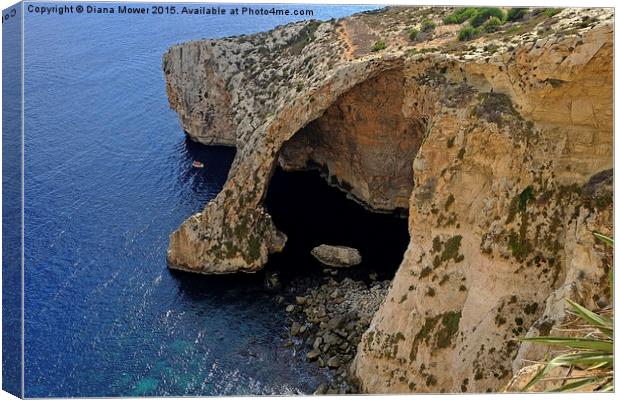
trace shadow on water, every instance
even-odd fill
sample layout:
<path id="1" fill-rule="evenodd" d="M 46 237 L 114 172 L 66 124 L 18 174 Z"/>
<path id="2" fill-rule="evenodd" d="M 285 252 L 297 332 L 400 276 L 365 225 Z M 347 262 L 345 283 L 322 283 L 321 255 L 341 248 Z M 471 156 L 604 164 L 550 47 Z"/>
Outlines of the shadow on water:
<path id="1" fill-rule="evenodd" d="M 174 277 L 178 284 L 178 289 L 191 299 L 197 301 L 209 298 L 220 297 L 228 297 L 237 302 L 241 299 L 247 298 L 248 295 L 264 293 L 263 286 L 263 273 L 252 274 L 242 273 L 222 275 L 200 275 L 182 271 L 170 270 L 171 275 Z"/>
<path id="2" fill-rule="evenodd" d="M 401 261 L 409 241 L 407 219 L 393 214 L 371 212 L 359 204 L 351 200 L 339 189 L 328 185 L 318 171 L 306 171 L 286 172 L 277 167 L 270 183 L 265 203 L 277 227 L 288 235 L 288 240 L 284 252 L 271 256 L 266 269 L 278 270 L 285 280 L 300 275 L 313 275 L 321 272 L 324 268 L 310 253 L 312 248 L 321 244 L 342 245 L 357 248 L 362 255 L 363 263 L 340 273 L 355 279 L 366 280 L 369 273 L 376 273 L 379 279 L 392 279 Z"/>
<path id="3" fill-rule="evenodd" d="M 376 273 L 379 280 L 392 279 L 401 261 L 409 241 L 406 218 L 393 214 L 371 212 L 348 198 L 344 192 L 327 184 L 318 171 L 305 171 L 287 172 L 277 168 L 270 182 L 265 201 L 265 205 L 278 228 L 289 236 L 283 253 L 272 254 L 264 270 L 253 274 L 241 273 L 229 275 L 200 275 L 171 271 L 185 295 L 197 300 L 207 297 L 222 296 L 234 298 L 243 295 L 264 293 L 263 284 L 266 272 L 278 272 L 284 284 L 296 278 L 315 277 L 321 276 L 324 267 L 310 253 L 312 248 L 321 244 L 345 245 L 357 248 L 361 252 L 363 260 L 361 265 L 340 272 L 340 276 L 367 281 L 370 273 Z M 227 174 L 236 149 L 219 146 L 205 146 L 187 139 L 185 143 L 186 160 L 189 165 L 194 160 L 202 161 L 205 165 L 204 169 L 189 168 L 186 175 L 197 192 L 203 187 L 213 187 L 208 176 Z"/>
<path id="4" fill-rule="evenodd" d="M 201 193 L 207 190 L 211 190 L 215 187 L 221 190 L 221 182 L 225 181 L 236 153 L 235 147 L 219 146 L 208 146 L 195 142 L 186 136 L 181 149 L 183 156 L 182 161 L 186 168 L 182 168 L 181 183 L 190 183 L 190 187 L 197 193 Z M 199 161 L 204 164 L 204 168 L 195 168 L 191 165 L 193 161 Z"/>

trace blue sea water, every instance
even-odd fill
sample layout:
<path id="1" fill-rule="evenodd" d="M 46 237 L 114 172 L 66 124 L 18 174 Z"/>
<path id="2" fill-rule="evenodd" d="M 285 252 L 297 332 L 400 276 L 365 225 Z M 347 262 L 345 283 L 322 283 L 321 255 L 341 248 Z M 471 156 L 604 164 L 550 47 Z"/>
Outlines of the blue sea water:
<path id="1" fill-rule="evenodd" d="M 235 152 L 231 149 L 201 147 L 186 140 L 175 113 L 168 107 L 161 64 L 162 54 L 173 44 L 191 40 L 257 32 L 307 17 L 265 16 L 110 15 L 102 14 L 40 15 L 25 12 L 25 395 L 29 397 L 264 394 L 309 393 L 319 384 L 322 374 L 301 355 L 282 348 L 285 316 L 252 276 L 211 278 L 170 272 L 165 264 L 168 235 L 189 215 L 201 209 L 222 187 Z M 345 16 L 371 7 L 345 6 L 287 5 L 279 8 L 312 9 L 317 20 Z M 203 170 L 191 169 L 191 160 L 200 158 L 208 167 Z"/>

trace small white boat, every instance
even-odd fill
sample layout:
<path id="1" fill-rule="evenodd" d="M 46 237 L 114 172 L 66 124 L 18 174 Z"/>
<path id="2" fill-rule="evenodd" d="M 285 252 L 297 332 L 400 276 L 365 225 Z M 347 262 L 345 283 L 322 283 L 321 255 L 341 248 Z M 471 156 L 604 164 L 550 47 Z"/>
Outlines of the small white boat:
<path id="1" fill-rule="evenodd" d="M 194 162 L 193 160 L 192 166 L 196 168 L 204 168 L 204 163 L 200 162 L 202 161 L 195 160 Z"/>

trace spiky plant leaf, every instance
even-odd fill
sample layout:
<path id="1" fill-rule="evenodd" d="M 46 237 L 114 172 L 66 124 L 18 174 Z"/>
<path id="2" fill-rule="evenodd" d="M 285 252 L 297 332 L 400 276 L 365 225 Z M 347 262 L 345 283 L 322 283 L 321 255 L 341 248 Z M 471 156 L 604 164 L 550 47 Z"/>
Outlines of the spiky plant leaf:
<path id="1" fill-rule="evenodd" d="M 541 380 L 553 370 L 559 367 L 578 366 L 593 365 L 601 361 L 600 357 L 607 357 L 607 364 L 613 367 L 613 355 L 610 356 L 600 352 L 581 352 L 575 353 L 563 354 L 558 356 L 546 363 L 545 367 L 540 369 L 530 381 L 523 389 L 524 391 L 528 390 Z"/>
<path id="2" fill-rule="evenodd" d="M 591 324 L 598 329 L 603 333 L 610 338 L 613 336 L 613 321 L 609 318 L 603 316 L 599 314 L 595 313 L 580 305 L 571 300 L 567 299 L 567 302 L 572 306 L 572 311 L 582 319 L 588 323 Z"/>
<path id="3" fill-rule="evenodd" d="M 557 346 L 562 346 L 574 349 L 579 349 L 588 350 L 609 352 L 613 351 L 613 342 L 607 340 L 591 339 L 572 337 L 560 337 L 542 336 L 540 337 L 525 338 L 522 340 Z"/>
<path id="4" fill-rule="evenodd" d="M 613 392 L 614 390 L 614 388 L 613 379 L 602 387 L 600 391 L 603 392 Z"/>
<path id="5" fill-rule="evenodd" d="M 599 377 L 587 377 L 587 378 L 576 380 L 572 382 L 562 385 L 551 392 L 566 392 L 573 391 L 586 386 L 590 385 L 595 384 L 603 379 Z"/>
<path id="6" fill-rule="evenodd" d="M 597 232 L 593 232 L 593 235 L 597 238 L 608 244 L 612 246 L 614 245 L 614 239 L 612 238 Z"/>

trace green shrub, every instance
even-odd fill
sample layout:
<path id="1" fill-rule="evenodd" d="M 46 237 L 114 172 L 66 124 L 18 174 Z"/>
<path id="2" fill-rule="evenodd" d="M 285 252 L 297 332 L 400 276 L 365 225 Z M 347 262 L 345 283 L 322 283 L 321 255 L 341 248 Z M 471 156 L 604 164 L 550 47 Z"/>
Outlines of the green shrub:
<path id="1" fill-rule="evenodd" d="M 428 47 L 426 48 L 419 48 L 421 49 L 414 48 L 410 50 L 409 49 L 409 54 L 413 55 L 418 54 L 424 54 L 428 53 L 437 52 L 438 50 L 438 48 L 434 47 Z"/>
<path id="2" fill-rule="evenodd" d="M 504 20 L 505 15 L 503 11 L 499 8 L 495 7 L 484 7 L 476 9 L 476 12 L 469 21 L 473 27 L 478 27 L 484 23 L 492 17 L 496 17 L 500 20 Z"/>
<path id="3" fill-rule="evenodd" d="M 458 36 L 459 41 L 466 41 L 471 39 L 477 35 L 478 31 L 478 30 L 468 25 L 464 27 L 459 31 Z"/>
<path id="4" fill-rule="evenodd" d="M 585 16 L 581 19 L 583 20 L 577 25 L 581 28 L 585 28 L 594 24 L 599 20 L 596 18 L 590 18 L 589 16 Z"/>
<path id="5" fill-rule="evenodd" d="M 523 18 L 527 13 L 527 9 L 525 8 L 511 8 L 508 12 L 506 18 L 507 21 L 517 21 Z"/>
<path id="6" fill-rule="evenodd" d="M 488 44 L 484 46 L 484 51 L 485 51 L 489 53 L 494 54 L 499 48 L 500 47 L 494 44 Z"/>
<path id="7" fill-rule="evenodd" d="M 489 33 L 496 32 L 502 24 L 502 21 L 498 18 L 494 16 L 493 16 L 484 23 L 481 28 L 485 33 Z"/>
<path id="8" fill-rule="evenodd" d="M 421 31 L 426 32 L 431 31 L 435 29 L 436 25 L 433 21 L 429 19 L 426 19 L 422 21 Z"/>
<path id="9" fill-rule="evenodd" d="M 505 13 L 500 8 L 494 7 L 483 7 L 477 8 L 470 7 L 466 8 L 460 8 L 442 20 L 446 24 L 459 24 L 468 21 L 474 28 L 480 26 L 492 17 L 496 17 L 501 21 L 503 21 L 505 17 Z"/>
<path id="10" fill-rule="evenodd" d="M 378 41 L 373 45 L 371 50 L 374 52 L 381 51 L 379 50 L 384 50 L 386 47 L 386 45 L 384 41 L 380 40 L 381 41 Z"/>
<path id="11" fill-rule="evenodd" d="M 414 41 L 416 38 L 419 32 L 420 31 L 415 28 L 411 28 L 408 33 L 408 36 L 411 41 Z"/>
<path id="12" fill-rule="evenodd" d="M 450 15 L 443 19 L 444 24 L 460 24 L 471 18 L 476 12 L 476 8 L 470 7 L 465 8 L 460 8 L 456 10 Z"/>
<path id="13" fill-rule="evenodd" d="M 561 10 L 560 8 L 546 8 L 545 10 L 544 8 L 543 14 L 548 17 L 552 17 L 562 11 Z"/>
<path id="14" fill-rule="evenodd" d="M 522 29 L 522 25 L 517 24 L 510 27 L 506 32 L 508 34 L 513 34 L 518 32 Z"/>

